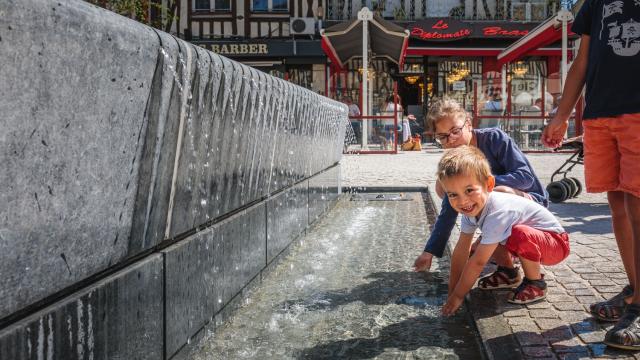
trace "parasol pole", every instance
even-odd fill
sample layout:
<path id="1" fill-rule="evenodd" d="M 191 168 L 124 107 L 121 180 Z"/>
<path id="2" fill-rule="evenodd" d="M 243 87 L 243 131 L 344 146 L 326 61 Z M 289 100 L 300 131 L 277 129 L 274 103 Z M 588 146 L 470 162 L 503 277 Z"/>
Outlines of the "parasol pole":
<path id="1" fill-rule="evenodd" d="M 557 20 L 561 21 L 562 27 L 562 47 L 561 70 L 561 89 L 564 89 L 567 73 L 567 68 L 568 36 L 568 22 L 572 21 L 573 19 L 572 13 L 566 9 L 563 9 L 559 11 L 557 15 Z"/>
<path id="2" fill-rule="evenodd" d="M 362 21 L 362 64 L 363 68 L 362 77 L 362 95 L 363 99 L 362 104 L 362 115 L 366 117 L 369 115 L 368 76 L 369 78 L 368 69 L 368 21 L 373 20 L 373 14 L 367 7 L 363 7 L 358 13 L 358 19 Z M 369 119 L 364 118 L 362 126 L 362 149 L 366 150 L 368 146 L 367 142 L 368 136 Z"/>

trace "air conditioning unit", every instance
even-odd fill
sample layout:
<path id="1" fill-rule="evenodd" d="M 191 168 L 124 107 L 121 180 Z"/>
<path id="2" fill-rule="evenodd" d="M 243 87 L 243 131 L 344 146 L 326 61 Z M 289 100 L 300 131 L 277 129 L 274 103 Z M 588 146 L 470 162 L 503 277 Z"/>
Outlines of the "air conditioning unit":
<path id="1" fill-rule="evenodd" d="M 290 33 L 294 35 L 303 34 L 311 34 L 311 35 L 315 34 L 315 19 L 311 17 L 290 17 Z"/>

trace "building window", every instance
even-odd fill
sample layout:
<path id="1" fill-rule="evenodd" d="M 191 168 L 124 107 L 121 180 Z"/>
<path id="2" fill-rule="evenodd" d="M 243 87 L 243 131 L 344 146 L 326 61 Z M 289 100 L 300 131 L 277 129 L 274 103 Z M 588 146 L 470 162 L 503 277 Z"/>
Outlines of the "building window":
<path id="1" fill-rule="evenodd" d="M 194 0 L 194 11 L 231 11 L 231 5 L 230 7 L 231 0 Z"/>
<path id="2" fill-rule="evenodd" d="M 230 1 L 231 0 L 215 0 L 215 6 L 214 10 L 223 11 L 221 10 L 229 11 L 231 10 Z"/>
<path id="3" fill-rule="evenodd" d="M 252 0 L 252 11 L 257 12 L 284 12 L 288 11 L 288 0 Z"/>
<path id="4" fill-rule="evenodd" d="M 210 10 L 210 0 L 195 0 L 194 6 L 194 10 Z"/>
<path id="5" fill-rule="evenodd" d="M 272 2 L 272 7 L 273 11 L 287 11 L 288 9 L 288 0 L 271 0 Z"/>

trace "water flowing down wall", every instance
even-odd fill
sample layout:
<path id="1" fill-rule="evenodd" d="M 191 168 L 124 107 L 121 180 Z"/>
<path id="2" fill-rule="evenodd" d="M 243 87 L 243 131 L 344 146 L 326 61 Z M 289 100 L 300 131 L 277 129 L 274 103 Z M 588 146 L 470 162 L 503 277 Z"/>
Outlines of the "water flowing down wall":
<path id="1" fill-rule="evenodd" d="M 339 189 L 339 162 L 347 119 L 346 106 L 138 23 L 80 1 L 0 0 L 0 163 L 0 321 L 0 359 L 41 358 L 171 358 L 197 332 L 225 311 L 247 284 L 259 280 L 261 272 L 336 199 Z"/>

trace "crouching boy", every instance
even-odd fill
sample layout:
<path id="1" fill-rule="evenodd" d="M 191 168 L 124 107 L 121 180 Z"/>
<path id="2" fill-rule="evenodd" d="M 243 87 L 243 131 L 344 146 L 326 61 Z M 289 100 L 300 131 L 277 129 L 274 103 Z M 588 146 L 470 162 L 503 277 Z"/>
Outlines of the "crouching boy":
<path id="1" fill-rule="evenodd" d="M 452 207 L 462 215 L 460 237 L 452 255 L 448 299 L 442 310 L 443 315 L 453 315 L 460 306 L 466 293 L 470 291 L 487 262 L 498 246 L 503 246 L 509 252 L 520 259 L 524 274 L 523 282 L 509 294 L 507 300 L 512 303 L 525 304 L 546 298 L 546 284 L 541 273 L 541 265 L 554 265 L 565 259 L 569 254 L 569 242 L 567 234 L 554 216 L 544 207 L 535 202 L 513 194 L 492 191 L 495 185 L 495 180 L 491 173 L 489 164 L 483 154 L 475 147 L 463 146 L 458 148 L 447 150 L 438 165 L 437 177 L 443 187 Z M 473 256 L 469 257 L 474 232 L 478 227 L 482 233 L 482 238 Z M 513 264 L 510 256 L 500 257 L 498 265 L 507 268 L 513 268 Z"/>

